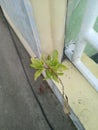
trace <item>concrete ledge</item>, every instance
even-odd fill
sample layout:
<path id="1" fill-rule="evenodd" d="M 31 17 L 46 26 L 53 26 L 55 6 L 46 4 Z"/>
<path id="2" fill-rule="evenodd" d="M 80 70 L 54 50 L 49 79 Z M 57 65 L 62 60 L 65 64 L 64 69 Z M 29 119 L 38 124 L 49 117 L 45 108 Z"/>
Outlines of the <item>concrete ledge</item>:
<path id="1" fill-rule="evenodd" d="M 73 64 L 69 62 L 71 61 L 66 60 L 65 62 L 64 60 L 64 63 L 68 68 L 67 72 L 66 70 L 64 76 L 61 77 L 62 81 L 65 86 L 65 92 L 67 95 L 69 99 L 69 102 L 70 106 L 74 112 L 77 116 L 80 121 L 83 125 L 86 130 L 98 130 L 98 122 L 97 124 L 98 116 L 98 94 L 94 89 L 88 82 L 81 74 L 73 65 Z M 62 93 L 62 89 L 60 85 L 56 83 L 56 85 L 60 92 Z"/>

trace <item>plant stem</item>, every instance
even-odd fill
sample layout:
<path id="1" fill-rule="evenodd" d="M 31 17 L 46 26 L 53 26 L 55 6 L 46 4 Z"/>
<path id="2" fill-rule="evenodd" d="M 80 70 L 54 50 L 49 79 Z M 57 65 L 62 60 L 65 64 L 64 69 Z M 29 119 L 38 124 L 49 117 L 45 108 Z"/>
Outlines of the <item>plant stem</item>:
<path id="1" fill-rule="evenodd" d="M 68 98 L 66 94 L 65 96 L 64 87 L 64 86 L 61 79 L 57 76 L 58 80 L 59 80 L 62 87 L 63 98 L 66 97 L 66 101 L 68 102 Z"/>
<path id="2" fill-rule="evenodd" d="M 65 96 L 64 87 L 64 86 L 61 79 L 58 77 L 59 80 L 62 87 L 63 96 L 64 102 L 64 109 L 65 113 L 70 114 L 70 108 L 68 102 L 68 98 L 66 94 Z M 65 99 L 66 96 L 66 101 Z"/>
<path id="3" fill-rule="evenodd" d="M 64 105 L 63 103 L 64 106 L 64 109 L 65 113 L 69 114 L 70 112 L 70 108 L 68 104 L 68 98 L 64 91 L 64 86 L 62 82 L 62 81 L 57 74 L 45 61 L 44 59 L 45 66 L 44 64 L 44 68 L 46 69 L 50 69 L 53 73 L 54 75 L 55 73 L 55 75 L 59 81 L 62 87 L 62 93 L 64 101 Z M 65 100 L 65 98 L 66 98 L 66 99 Z"/>

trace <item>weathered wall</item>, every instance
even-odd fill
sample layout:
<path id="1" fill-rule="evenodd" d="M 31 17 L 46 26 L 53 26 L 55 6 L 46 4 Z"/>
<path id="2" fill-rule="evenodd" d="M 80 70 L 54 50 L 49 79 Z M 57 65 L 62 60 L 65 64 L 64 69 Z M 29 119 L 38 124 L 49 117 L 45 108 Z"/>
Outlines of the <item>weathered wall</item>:
<path id="1" fill-rule="evenodd" d="M 54 49 L 57 49 L 59 52 L 59 56 L 61 59 L 64 45 L 64 36 L 65 26 L 66 10 L 66 0 L 40 0 L 42 1 L 34 0 L 30 0 L 32 4 L 33 11 L 35 20 L 36 20 L 37 27 L 39 34 L 41 42 L 41 45 L 43 52 L 47 54 L 48 53 L 52 53 L 50 52 Z"/>

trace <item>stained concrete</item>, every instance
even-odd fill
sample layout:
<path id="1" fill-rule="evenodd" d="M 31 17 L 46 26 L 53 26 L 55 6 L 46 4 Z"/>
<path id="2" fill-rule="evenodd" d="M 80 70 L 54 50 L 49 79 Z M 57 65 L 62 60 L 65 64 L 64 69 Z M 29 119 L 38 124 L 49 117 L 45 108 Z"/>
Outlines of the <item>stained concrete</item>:
<path id="1" fill-rule="evenodd" d="M 13 32 L 8 30 L 8 25 L 5 20 L 1 12 L 0 13 L 0 130 L 49 130 L 51 129 L 45 117 L 45 115 L 43 115 L 42 108 L 48 119 L 53 129 L 54 130 L 76 130 L 72 122 L 67 115 L 65 115 L 61 106 L 59 102 L 54 95 L 47 84 L 47 83 L 42 81 L 42 76 L 39 78 L 37 82 L 34 82 L 33 78 L 34 74 L 34 70 L 32 70 L 29 66 L 30 62 L 30 58 L 28 54 L 18 39 Z M 36 94 L 37 98 L 39 101 L 41 105 L 41 107 L 36 99 L 34 94 Z M 40 92 L 40 91 L 40 87 L 42 87 L 44 91 Z M 15 45 L 15 43 L 18 50 L 19 51 L 16 50 Z M 32 88 L 33 90 L 35 92 L 32 92 Z"/>

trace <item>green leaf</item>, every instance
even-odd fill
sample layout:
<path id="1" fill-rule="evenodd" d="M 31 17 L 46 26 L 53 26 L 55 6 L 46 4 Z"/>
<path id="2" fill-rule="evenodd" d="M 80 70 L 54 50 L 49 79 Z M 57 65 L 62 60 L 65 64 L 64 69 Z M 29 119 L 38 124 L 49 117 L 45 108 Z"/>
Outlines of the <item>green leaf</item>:
<path id="1" fill-rule="evenodd" d="M 67 69 L 68 68 L 64 65 L 60 63 L 58 67 L 58 71 L 63 71 Z"/>
<path id="2" fill-rule="evenodd" d="M 54 76 L 52 77 L 54 81 L 58 82 L 59 84 L 59 80 L 56 75 L 52 75 Z"/>
<path id="3" fill-rule="evenodd" d="M 31 59 L 32 64 L 30 66 L 34 68 L 35 69 L 43 69 L 44 65 L 43 67 L 43 64 L 42 60 L 38 59 Z"/>
<path id="4" fill-rule="evenodd" d="M 56 50 L 54 50 L 52 54 L 53 59 L 56 58 L 54 59 L 58 59 L 58 51 Z"/>
<path id="5" fill-rule="evenodd" d="M 64 74 L 62 72 L 67 69 L 67 67 L 61 63 L 59 63 L 58 56 L 58 51 L 56 50 L 55 49 L 52 53 L 52 55 L 48 55 L 47 57 L 44 55 L 41 56 L 41 59 L 36 59 L 38 58 L 32 59 L 31 60 L 32 64 L 31 62 L 30 67 L 31 67 L 37 70 L 34 76 L 35 81 L 41 74 L 43 70 L 45 70 L 46 76 L 45 80 L 50 79 L 48 78 L 55 80 L 57 82 L 59 82 L 58 76 L 60 76 Z"/>
<path id="6" fill-rule="evenodd" d="M 46 59 L 46 60 L 50 61 L 51 60 L 51 56 L 49 54 Z"/>
<path id="7" fill-rule="evenodd" d="M 41 74 L 43 70 L 37 70 L 34 75 L 34 80 L 36 80 Z"/>
<path id="8" fill-rule="evenodd" d="M 55 50 L 52 52 L 52 56 L 48 55 L 46 59 L 46 62 L 48 66 L 53 67 L 57 65 L 59 63 L 58 58 L 58 54 L 57 50 Z"/>
<path id="9" fill-rule="evenodd" d="M 57 75 L 61 76 L 65 73 L 57 73 Z"/>
<path id="10" fill-rule="evenodd" d="M 46 70 L 46 75 L 49 79 L 50 78 L 52 77 L 52 73 L 51 70 Z"/>
<path id="11" fill-rule="evenodd" d="M 49 54 L 45 60 L 47 61 L 45 61 L 48 66 L 52 65 L 51 64 L 51 56 Z"/>
<path id="12" fill-rule="evenodd" d="M 52 66 L 55 66 L 59 63 L 58 58 L 58 51 L 56 50 L 54 50 L 52 54 L 52 58 L 51 63 Z"/>
<path id="13" fill-rule="evenodd" d="M 51 65 L 51 67 L 56 73 L 58 70 L 59 63 L 54 64 L 56 65 Z"/>
<path id="14" fill-rule="evenodd" d="M 32 64 L 30 64 L 30 67 L 34 68 L 36 67 Z"/>
<path id="15" fill-rule="evenodd" d="M 59 62 L 58 61 L 57 59 L 54 59 L 52 60 L 50 65 L 53 66 L 57 66 Z"/>

